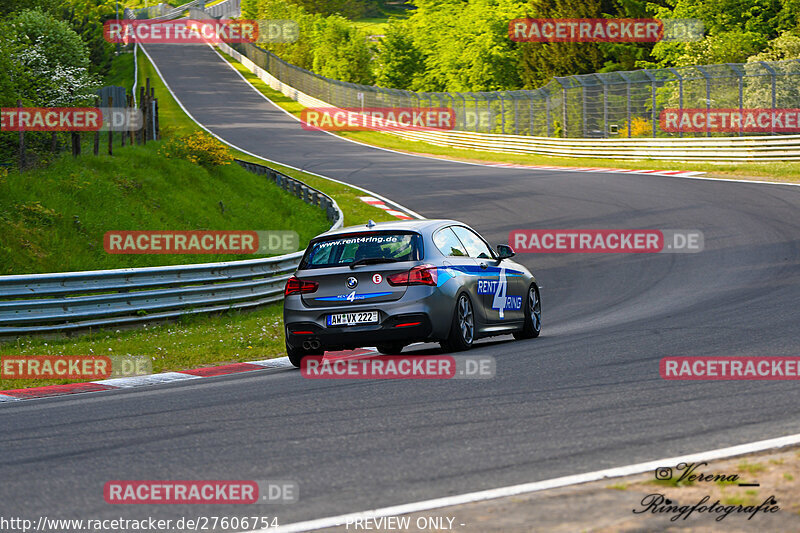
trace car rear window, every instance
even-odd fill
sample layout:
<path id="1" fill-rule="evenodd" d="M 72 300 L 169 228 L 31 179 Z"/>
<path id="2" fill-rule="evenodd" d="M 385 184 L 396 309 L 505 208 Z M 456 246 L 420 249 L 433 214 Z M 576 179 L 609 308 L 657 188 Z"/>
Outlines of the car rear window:
<path id="1" fill-rule="evenodd" d="M 365 259 L 388 259 L 398 261 L 415 261 L 421 258 L 421 236 L 413 233 L 376 233 L 374 234 L 358 234 L 342 236 L 313 243 L 305 255 L 299 268 L 317 268 L 346 265 L 354 261 Z"/>

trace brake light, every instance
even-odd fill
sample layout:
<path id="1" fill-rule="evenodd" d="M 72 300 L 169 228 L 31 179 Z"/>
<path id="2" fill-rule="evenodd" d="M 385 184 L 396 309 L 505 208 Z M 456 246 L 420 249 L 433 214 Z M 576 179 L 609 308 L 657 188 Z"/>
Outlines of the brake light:
<path id="1" fill-rule="evenodd" d="M 425 285 L 436 286 L 438 281 L 438 271 L 435 266 L 428 264 L 412 267 L 409 271 L 395 274 L 388 276 L 387 280 L 389 284 L 394 286 L 403 285 Z"/>
<path id="2" fill-rule="evenodd" d="M 292 294 L 314 293 L 318 288 L 318 284 L 317 282 L 302 280 L 292 275 L 287 281 L 284 293 L 286 297 Z"/>

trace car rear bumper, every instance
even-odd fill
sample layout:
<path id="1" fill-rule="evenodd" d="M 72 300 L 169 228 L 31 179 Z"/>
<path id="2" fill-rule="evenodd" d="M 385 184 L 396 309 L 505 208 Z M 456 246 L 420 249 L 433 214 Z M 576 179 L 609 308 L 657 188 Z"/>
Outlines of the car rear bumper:
<path id="1" fill-rule="evenodd" d="M 286 335 L 287 341 L 292 347 L 300 348 L 305 341 L 319 340 L 323 349 L 352 349 L 365 346 L 374 346 L 381 343 L 398 342 L 409 343 L 427 340 L 431 337 L 431 322 L 428 316 L 423 314 L 389 316 L 383 323 L 354 326 L 322 327 L 312 322 L 300 322 L 292 323 L 286 326 Z"/>
<path id="2" fill-rule="evenodd" d="M 311 308 L 304 305 L 298 296 L 294 295 L 284 299 L 284 320 L 287 343 L 294 348 L 300 348 L 305 341 L 319 340 L 323 349 L 350 349 L 382 343 L 398 342 L 409 343 L 421 341 L 440 340 L 446 337 L 450 327 L 453 311 L 452 300 L 433 287 L 411 286 L 402 299 L 392 302 Z M 326 326 L 326 317 L 331 314 L 378 310 L 378 323 L 347 326 Z"/>

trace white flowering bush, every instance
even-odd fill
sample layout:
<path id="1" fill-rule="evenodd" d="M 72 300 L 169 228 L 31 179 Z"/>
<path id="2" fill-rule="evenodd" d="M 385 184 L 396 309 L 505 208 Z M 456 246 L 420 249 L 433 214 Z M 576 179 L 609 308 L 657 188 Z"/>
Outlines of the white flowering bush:
<path id="1" fill-rule="evenodd" d="M 94 91 L 99 87 L 99 80 L 88 72 L 88 68 L 82 67 L 68 66 L 52 62 L 44 52 L 44 40 L 40 37 L 33 45 L 24 49 L 17 55 L 16 60 L 22 67 L 25 72 L 29 86 L 29 97 L 39 105 L 46 106 L 60 106 L 65 107 L 93 101 L 94 97 Z"/>

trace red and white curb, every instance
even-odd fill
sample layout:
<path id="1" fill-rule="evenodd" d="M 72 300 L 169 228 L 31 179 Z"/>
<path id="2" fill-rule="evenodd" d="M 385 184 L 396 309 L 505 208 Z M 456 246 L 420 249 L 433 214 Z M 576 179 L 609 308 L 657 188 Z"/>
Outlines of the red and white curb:
<path id="1" fill-rule="evenodd" d="M 285 356 L 279 358 L 257 361 L 230 364 L 179 371 L 165 372 L 157 374 L 118 378 L 90 382 L 65 384 L 0 391 L 0 403 L 31 399 L 53 397 L 80 393 L 97 392 L 120 389 L 124 389 L 212 377 L 268 369 L 290 369 L 294 367 Z M 325 353 L 325 360 L 335 360 L 361 357 L 375 354 L 376 350 L 366 349 L 329 352 Z"/>
<path id="2" fill-rule="evenodd" d="M 600 167 L 573 167 L 557 166 L 535 165 L 525 165 L 506 163 L 495 163 L 491 164 L 487 163 L 486 166 L 513 168 L 544 170 L 569 171 L 572 172 L 593 172 L 640 174 L 658 175 L 678 177 L 693 177 L 706 174 L 705 172 L 699 171 L 659 170 L 631 169 L 627 169 Z"/>
<path id="3" fill-rule="evenodd" d="M 393 209 L 387 205 L 383 200 L 370 196 L 363 196 L 358 198 L 370 205 L 384 210 L 388 213 L 400 219 L 407 220 L 412 220 L 414 217 L 408 215 L 400 211 Z"/>

